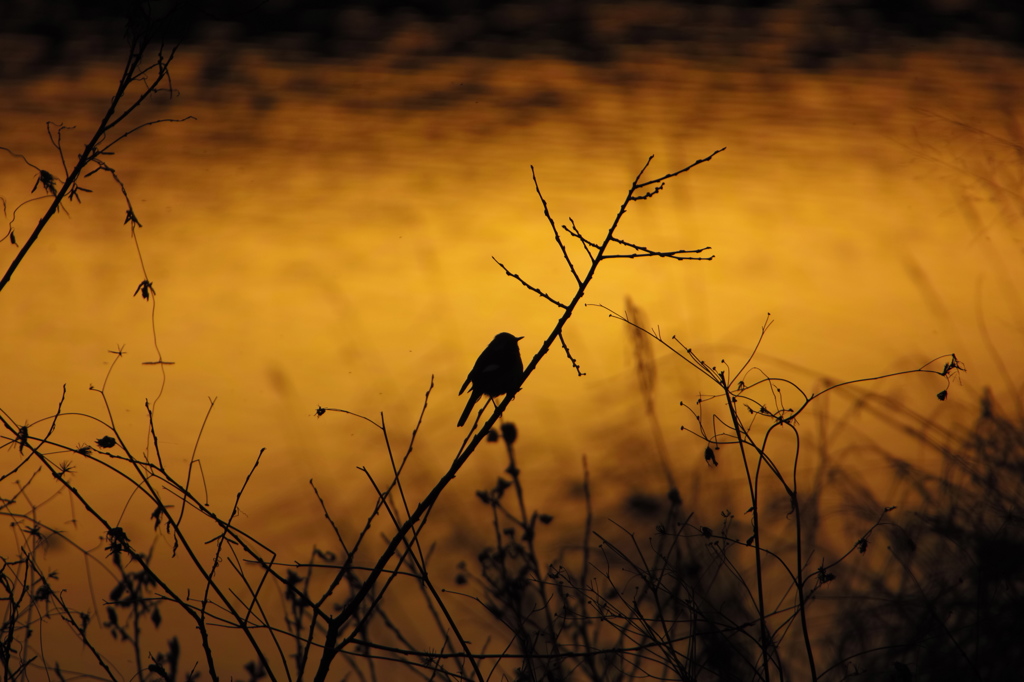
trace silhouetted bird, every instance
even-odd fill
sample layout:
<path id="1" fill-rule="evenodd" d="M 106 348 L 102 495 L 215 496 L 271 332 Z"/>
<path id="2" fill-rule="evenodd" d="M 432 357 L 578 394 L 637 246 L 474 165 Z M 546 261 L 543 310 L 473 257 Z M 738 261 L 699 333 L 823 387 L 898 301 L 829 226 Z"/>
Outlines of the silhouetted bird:
<path id="1" fill-rule="evenodd" d="M 524 337 L 516 337 L 508 333 L 499 333 L 480 355 L 460 390 L 459 395 L 463 394 L 472 382 L 472 389 L 468 402 L 458 422 L 459 428 L 464 425 L 472 409 L 482 395 L 486 395 L 492 398 L 518 390 L 522 381 L 523 365 L 517 341 Z"/>

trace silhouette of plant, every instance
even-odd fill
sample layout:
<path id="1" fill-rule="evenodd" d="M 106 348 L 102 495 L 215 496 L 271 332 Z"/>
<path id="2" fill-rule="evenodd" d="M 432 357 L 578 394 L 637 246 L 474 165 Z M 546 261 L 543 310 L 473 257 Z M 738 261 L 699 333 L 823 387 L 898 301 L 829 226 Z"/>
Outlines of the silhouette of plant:
<path id="1" fill-rule="evenodd" d="M 914 511 L 906 519 L 888 526 L 885 562 L 860 575 L 859 588 L 838 600 L 839 615 L 847 626 L 839 631 L 835 644 L 843 661 L 842 669 L 849 679 L 866 679 L 903 670 L 908 679 L 929 681 L 1014 679 L 1024 665 L 1024 655 L 1017 643 L 1018 625 L 1024 617 L 1024 434 L 1020 419 L 1003 415 L 987 392 L 981 399 L 978 417 L 972 425 L 958 426 L 923 420 L 895 402 L 882 402 L 880 413 L 902 427 L 936 456 L 938 471 L 920 460 L 910 461 L 900 452 L 881 451 L 908 490 L 905 506 Z M 874 503 L 873 495 L 866 487 L 854 489 L 861 508 Z"/>
<path id="2" fill-rule="evenodd" d="M 382 479 L 361 467 L 373 499 L 356 530 L 335 520 L 331 498 L 309 483 L 334 536 L 299 561 L 281 557 L 258 537 L 240 510 L 264 451 L 256 453 L 232 500 L 209 499 L 196 453 L 183 464 L 163 456 L 150 401 L 146 403 L 149 430 L 140 446 L 122 431 L 106 384 L 124 354 L 117 348 L 104 383 L 93 391 L 102 405 L 99 416 L 65 412 L 63 394 L 52 415 L 22 423 L 0 408 L 0 451 L 10 459 L 0 477 L 0 508 L 12 539 L 0 558 L 0 654 L 5 680 L 92 678 L 147 681 L 218 679 L 277 680 L 416 677 L 432 679 L 616 680 L 953 679 L 1013 679 L 1024 663 L 1015 640 L 1024 611 L 1024 430 L 986 399 L 974 427 L 958 432 L 873 396 L 879 412 L 934 449 L 946 466 L 938 473 L 886 453 L 915 495 L 898 503 L 917 515 L 895 519 L 893 501 L 875 499 L 867 487 L 845 482 L 862 503 L 853 528 L 826 538 L 821 503 L 826 476 L 806 450 L 799 420 L 826 394 L 916 373 L 937 381 L 941 401 L 964 366 L 954 354 L 902 372 L 833 384 L 816 393 L 760 369 L 754 361 L 771 319 L 746 358 L 709 364 L 695 348 L 646 325 L 630 301 L 624 315 L 604 308 L 630 331 L 645 411 L 657 433 L 655 349 L 682 363 L 703 382 L 696 401 L 683 400 L 687 430 L 708 466 L 743 471 L 745 510 L 708 509 L 681 498 L 666 441 L 655 441 L 665 481 L 664 497 L 647 501 L 654 528 L 623 522 L 595 524 L 589 471 L 582 465 L 586 520 L 578 537 L 551 551 L 554 515 L 532 508 L 517 457 L 517 428 L 501 419 L 515 396 L 529 397 L 529 378 L 556 341 L 579 376 L 584 370 L 572 351 L 570 324 L 603 264 L 618 259 L 712 260 L 707 247 L 660 251 L 626 238 L 624 217 L 722 149 L 680 169 L 647 180 L 653 156 L 634 178 L 606 229 L 596 233 L 554 218 L 534 172 L 534 187 L 570 284 L 563 292 L 543 289 L 495 258 L 503 272 L 555 308 L 551 329 L 505 397 L 481 408 L 446 471 L 419 493 L 410 484 L 409 465 L 433 388 L 431 383 L 405 450 L 396 448 L 386 421 L 330 406 L 316 411 L 354 417 L 378 431 L 390 469 Z M 7 217 L 6 241 L 18 249 L 0 280 L 2 292 L 53 216 L 91 191 L 81 183 L 98 172 L 108 174 L 125 198 L 125 219 L 140 254 L 141 281 L 134 291 L 155 315 L 156 287 L 146 271 L 136 232 L 142 224 L 111 161 L 115 146 L 141 128 L 171 119 L 137 121 L 142 105 L 159 94 L 173 95 L 169 67 L 175 52 L 158 41 L 159 24 L 143 11 L 129 21 L 127 62 L 108 110 L 76 158 L 65 155 L 70 126 L 48 125 L 61 170 L 57 174 L 2 146 L 32 169 L 34 197 L 16 204 Z M 428 526 L 438 500 L 482 443 L 503 443 L 509 464 L 491 488 L 476 493 L 492 535 L 473 561 L 461 561 L 454 593 L 436 580 L 457 562 L 446 556 L 439 570 Z M 37 201 L 46 207 L 23 245 L 18 234 L 22 211 Z M 489 622 L 461 620 L 452 600 L 482 610 Z M 68 585 L 64 565 L 88 576 L 84 594 Z M 68 423 L 91 428 L 90 444 L 70 441 Z M 164 370 L 154 325 L 155 362 Z M 153 528 L 132 525 L 142 514 Z M 407 616 L 414 597 L 421 615 Z"/>
<path id="3" fill-rule="evenodd" d="M 477 495 L 492 508 L 494 545 L 478 555 L 479 569 L 463 571 L 484 594 L 483 605 L 514 634 L 522 664 L 515 677 L 534 680 L 566 679 L 568 670 L 587 679 L 769 680 L 801 676 L 820 680 L 818 657 L 834 657 L 820 631 L 812 632 L 808 620 L 812 602 L 837 580 L 837 568 L 867 553 L 871 536 L 890 523 L 891 506 L 873 505 L 873 518 L 865 518 L 859 533 L 838 549 L 818 537 L 821 489 L 802 496 L 798 418 L 823 394 L 868 382 L 915 373 L 937 375 L 947 387 L 963 367 L 954 355 L 918 369 L 832 385 L 817 393 L 807 393 L 790 380 L 767 375 L 752 363 L 771 321 L 765 324 L 753 351 L 735 372 L 725 360 L 713 366 L 674 337 L 669 340 L 613 311 L 611 315 L 666 348 L 709 381 L 713 389 L 687 407 L 694 424 L 682 427 L 707 444 L 703 455 L 709 466 L 743 466 L 750 503 L 742 521 L 726 509 L 713 521 L 703 521 L 698 511 L 684 511 L 682 500 L 667 474 L 667 511 L 650 538 L 619 525 L 615 537 L 592 530 L 589 513 L 582 545 L 583 565 L 573 568 L 561 562 L 544 563 L 536 554 L 537 521 L 551 517 L 527 512 L 512 441 L 505 439 L 510 465 L 493 489 Z M 783 470 L 778 463 L 780 456 L 792 457 L 792 471 Z M 795 626 L 799 646 L 785 644 Z M 649 375 L 640 385 L 653 385 Z"/>
<path id="4" fill-rule="evenodd" d="M 220 649 L 215 642 L 232 632 L 228 650 L 248 649 L 252 658 L 244 670 L 253 679 L 309 676 L 324 681 L 341 658 L 357 671 L 362 663 L 439 671 L 450 661 L 457 676 L 485 679 L 480 660 L 447 607 L 428 570 L 430 554 L 419 538 L 438 498 L 492 428 L 514 396 L 513 390 L 480 425 L 480 414 L 449 469 L 417 503 L 401 482 L 419 427 L 401 458 L 394 453 L 385 423 L 362 418 L 380 430 L 392 466 L 391 479 L 381 485 L 364 469 L 377 498 L 361 531 L 346 538 L 314 485 L 313 490 L 335 532 L 336 549 L 314 550 L 308 562 L 280 564 L 276 553 L 240 526 L 239 504 L 262 457 L 261 450 L 227 510 L 207 500 L 195 452 L 182 469 L 163 458 L 150 402 L 146 403 L 150 429 L 141 451 L 121 432 L 107 394 L 107 382 L 124 353 L 118 348 L 103 385 L 94 389 L 103 405 L 103 416 L 64 413 L 62 397 L 54 414 L 22 426 L 0 409 L 1 447 L 17 452 L 19 460 L 0 480 L 7 481 L 35 466 L 34 474 L 9 498 L 3 513 L 18 521 L 20 555 L 8 560 L 3 580 L 11 599 L 4 627 L 7 645 L 2 651 L 8 669 L 25 678 L 30 668 L 57 671 L 62 663 L 38 656 L 59 617 L 91 653 L 99 674 L 115 679 L 193 679 L 200 670 L 216 680 L 221 677 Z M 557 228 L 537 184 L 544 212 L 576 287 L 564 298 L 541 291 L 500 264 L 509 275 L 556 306 L 559 315 L 552 330 L 523 373 L 524 383 L 557 338 L 572 365 L 577 366 L 563 332 L 601 265 L 612 259 L 652 257 L 707 261 L 706 248 L 659 252 L 620 238 L 617 233 L 628 206 L 657 196 L 670 180 L 716 156 L 721 150 L 687 167 L 651 180 L 643 180 L 650 159 L 633 182 L 610 226 L 600 239 L 589 238 L 576 226 Z M 112 146 L 142 126 L 117 134 L 118 126 L 168 79 L 169 56 L 157 47 L 154 65 L 144 66 L 150 33 L 135 33 L 149 24 L 129 30 L 130 58 L 112 105 L 78 161 L 66 169 L 63 181 L 40 171 L 39 184 L 51 199 L 50 207 L 8 269 L 3 283 L 11 276 L 49 220 L 67 199 L 81 197 L 80 179 L 101 170 L 109 173 L 129 199 L 108 158 Z M 101 533 L 98 547 L 75 546 L 86 564 L 99 566 L 109 588 L 94 587 L 90 597 L 68 601 L 39 566 L 38 548 L 29 538 L 59 535 L 34 523 L 34 517 L 53 506 L 34 502 L 27 493 L 38 474 L 49 475 L 54 487 L 48 500 L 65 497 L 88 518 L 75 522 Z M 436 654 L 416 643 L 409 624 L 392 617 L 387 594 L 397 581 L 417 585 L 443 644 Z M 92 446 L 63 442 L 61 424 L 82 419 L 98 431 Z M 144 538 L 121 523 L 130 509 L 146 508 L 154 527 Z M 128 665 L 96 644 L 96 626 L 107 632 L 131 661 Z M 153 638 L 172 620 L 188 623 L 193 635 Z M 382 518 L 393 526 L 382 549 L 368 541 Z M 88 489 L 75 481 L 84 469 L 105 479 L 102 490 Z M 143 283 L 135 290 L 152 307 L 157 290 L 143 268 Z M 56 127 L 53 140 L 63 162 L 62 127 Z M 140 224 L 129 201 L 127 213 L 134 234 Z M 127 499 L 120 512 L 109 510 L 110 500 Z M 271 592 L 280 596 L 280 607 L 267 601 Z M 320 407 L 318 414 L 347 411 Z M 132 100 L 128 94 L 135 86 L 143 89 Z M 41 613 L 36 602 L 53 607 Z"/>
<path id="5" fill-rule="evenodd" d="M 19 245 L 15 224 L 20 210 L 35 202 L 44 202 L 46 209 L 0 278 L 0 292 L 4 289 L 51 219 L 61 211 L 67 212 L 67 203 L 74 201 L 81 203 L 83 195 L 93 191 L 82 185 L 82 181 L 99 173 L 107 173 L 118 187 L 126 203 L 124 223 L 130 226 L 134 238 L 135 229 L 142 226 L 131 201 L 126 187 L 112 164 L 115 147 L 141 129 L 161 123 L 183 121 L 192 118 L 138 120 L 138 113 L 143 104 L 161 94 L 172 97 L 176 94 L 171 86 L 170 67 L 177 48 L 165 46 L 159 39 L 162 21 L 152 15 L 149 3 L 131 3 L 132 11 L 125 30 L 125 38 L 128 45 L 128 57 L 109 106 L 77 157 L 68 157 L 65 136 L 73 132 L 76 127 L 47 122 L 48 137 L 57 154 L 61 172 L 56 174 L 37 165 L 21 154 L 7 147 L 0 146 L 1 150 L 22 161 L 36 173 L 36 179 L 31 192 L 42 191 L 40 196 L 20 202 L 11 211 L 4 240 L 15 246 Z M 145 298 L 152 290 L 152 284 L 147 277 L 139 287 Z M 4 198 L 2 203 L 6 216 L 8 203 Z"/>

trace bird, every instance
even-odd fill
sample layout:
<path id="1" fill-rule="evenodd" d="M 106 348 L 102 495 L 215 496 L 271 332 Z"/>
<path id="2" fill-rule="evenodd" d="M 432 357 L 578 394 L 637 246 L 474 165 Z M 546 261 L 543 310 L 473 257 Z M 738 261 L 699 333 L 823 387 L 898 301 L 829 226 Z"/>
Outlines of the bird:
<path id="1" fill-rule="evenodd" d="M 463 394 L 472 383 L 472 388 L 468 402 L 458 422 L 459 428 L 464 425 L 472 409 L 483 394 L 493 398 L 504 394 L 513 393 L 519 389 L 523 376 L 523 365 L 518 344 L 523 337 L 518 337 L 506 332 L 496 335 L 490 343 L 479 356 L 458 394 Z"/>

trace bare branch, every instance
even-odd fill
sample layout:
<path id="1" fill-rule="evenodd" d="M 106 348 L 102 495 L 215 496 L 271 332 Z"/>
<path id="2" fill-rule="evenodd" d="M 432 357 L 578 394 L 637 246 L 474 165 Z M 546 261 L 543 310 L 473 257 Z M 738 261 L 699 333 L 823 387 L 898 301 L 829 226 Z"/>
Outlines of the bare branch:
<path id="1" fill-rule="evenodd" d="M 623 258 L 628 259 L 648 257 L 659 257 L 668 258 L 676 260 L 694 260 L 709 261 L 714 259 L 714 254 L 707 256 L 697 256 L 691 254 L 700 254 L 710 249 L 712 247 L 703 247 L 696 249 L 687 249 L 661 252 L 652 250 L 646 247 L 632 244 L 616 239 L 614 241 L 629 247 L 636 249 L 637 253 L 605 254 L 602 258 Z"/>
<path id="2" fill-rule="evenodd" d="M 552 230 L 555 240 L 559 247 L 571 273 L 579 286 L 582 282 L 574 266 L 565 246 L 560 237 L 558 230 L 554 221 L 550 214 L 548 205 L 540 189 L 536 174 L 535 167 L 531 165 L 531 172 L 537 194 L 541 201 L 544 210 L 544 214 Z"/>
<path id="3" fill-rule="evenodd" d="M 594 260 L 594 256 L 590 249 L 597 251 L 601 246 L 585 238 L 576 226 L 571 216 L 569 219 L 572 229 L 567 228 L 564 224 L 561 228 L 578 239 L 590 257 L 592 262 Z"/>
<path id="4" fill-rule="evenodd" d="M 669 179 L 677 176 L 688 171 L 701 164 L 708 162 L 720 153 L 728 149 L 724 147 L 715 151 L 706 157 L 695 161 L 681 169 L 652 180 L 641 183 L 637 182 L 635 186 L 636 190 L 647 186 L 660 184 Z M 648 166 L 653 157 L 653 155 L 648 161 Z"/>
<path id="5" fill-rule="evenodd" d="M 527 283 L 518 275 L 510 271 L 499 261 L 495 258 L 491 257 L 504 271 L 508 276 L 512 277 L 521 283 L 525 287 L 557 306 L 566 310 L 566 305 L 558 301 L 539 289 Z"/>
<path id="6" fill-rule="evenodd" d="M 564 338 L 564 335 L 560 332 L 558 336 L 560 342 L 567 357 L 572 364 L 573 368 L 577 371 L 577 375 L 581 377 L 586 375 L 586 373 L 582 371 L 580 366 L 576 360 L 572 355 Z"/>

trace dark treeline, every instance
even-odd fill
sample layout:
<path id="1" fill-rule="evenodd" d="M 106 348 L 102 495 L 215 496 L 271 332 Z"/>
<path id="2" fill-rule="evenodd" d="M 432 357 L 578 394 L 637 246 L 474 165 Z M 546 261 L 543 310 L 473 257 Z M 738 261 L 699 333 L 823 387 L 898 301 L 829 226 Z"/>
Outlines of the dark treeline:
<path id="1" fill-rule="evenodd" d="M 938 0 L 863 0 L 840 3 L 824 0 L 812 3 L 789 0 L 662 0 L 640 6 L 621 0 L 597 3 L 584 0 L 360 0 L 341 2 L 334 0 L 170 0 L 142 4 L 137 0 L 97 0 L 87 3 L 70 0 L 8 0 L 0 5 L 0 76 L 20 77 L 44 71 L 69 59 L 81 59 L 83 36 L 90 37 L 87 52 L 96 57 L 118 50 L 126 8 L 149 4 L 159 15 L 173 9 L 169 42 L 202 43 L 212 39 L 248 44 L 287 45 L 289 51 L 306 52 L 313 56 L 354 57 L 387 49 L 389 38 L 412 22 L 429 26 L 433 39 L 425 49 L 433 54 L 482 54 L 512 58 L 539 49 L 579 60 L 598 61 L 614 58 L 616 46 L 671 42 L 689 56 L 721 58 L 723 45 L 740 52 L 762 40 L 772 24 L 785 23 L 786 49 L 795 68 L 824 68 L 835 58 L 862 52 L 893 52 L 904 38 L 940 39 L 960 35 L 1024 46 L 1024 6 L 1016 0 L 969 0 L 955 3 Z M 19 59 L 8 58 L 20 49 Z"/>

